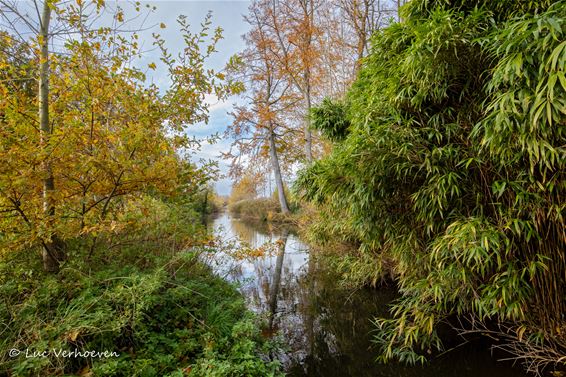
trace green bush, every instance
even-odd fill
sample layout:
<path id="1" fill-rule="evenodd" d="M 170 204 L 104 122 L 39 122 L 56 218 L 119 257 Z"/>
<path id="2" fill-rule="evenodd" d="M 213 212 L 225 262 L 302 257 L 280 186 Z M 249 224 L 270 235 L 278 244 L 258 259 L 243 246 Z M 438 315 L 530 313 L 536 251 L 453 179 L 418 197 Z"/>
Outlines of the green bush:
<path id="1" fill-rule="evenodd" d="M 209 268 L 198 262 L 196 253 L 184 252 L 172 258 L 146 257 L 142 268 L 132 261 L 125 268 L 122 260 L 102 267 L 85 265 L 65 268 L 57 275 L 44 275 L 36 270 L 25 257 L 3 261 L 0 267 L 0 323 L 0 371 L 15 376 L 52 375 L 131 376 L 183 376 L 190 370 L 192 376 L 261 376 L 278 375 L 278 362 L 264 362 L 261 357 L 268 345 L 262 340 L 254 319 L 246 309 L 242 297 L 234 287 L 212 274 Z M 118 357 L 96 358 L 60 358 L 50 351 L 47 357 L 9 357 L 9 349 L 33 352 L 49 350 L 109 351 L 119 353 Z"/>
<path id="2" fill-rule="evenodd" d="M 377 320 L 376 342 L 381 346 L 383 359 L 396 358 L 411 362 L 424 361 L 423 353 L 443 346 L 435 328 L 453 315 L 470 316 L 476 324 L 499 323 L 512 351 L 536 369 L 547 363 L 564 363 L 566 325 L 563 314 L 566 310 L 566 245 L 564 216 L 566 191 L 566 81 L 564 74 L 566 59 L 566 2 L 558 1 L 411 0 L 403 10 L 404 21 L 390 26 L 374 35 L 372 49 L 346 99 L 347 105 L 327 103 L 317 112 L 320 128 L 332 134 L 340 132 L 331 154 L 300 173 L 296 187 L 306 199 L 318 204 L 321 213 L 315 231 L 322 239 L 330 237 L 360 245 L 352 261 L 340 266 L 357 270 L 350 274 L 356 281 L 376 281 L 392 267 L 402 296 L 392 308 L 393 319 Z M 336 122 L 337 113 L 344 115 L 344 122 Z M 361 269 L 360 263 L 375 264 Z M 350 124 L 345 134 L 343 124 Z"/>

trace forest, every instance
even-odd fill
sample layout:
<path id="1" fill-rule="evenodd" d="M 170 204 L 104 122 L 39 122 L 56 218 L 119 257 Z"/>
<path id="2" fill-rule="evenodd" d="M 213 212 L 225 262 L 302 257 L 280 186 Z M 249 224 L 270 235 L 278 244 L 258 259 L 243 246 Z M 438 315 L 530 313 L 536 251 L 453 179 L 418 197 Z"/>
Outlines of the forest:
<path id="1" fill-rule="evenodd" d="M 277 0 L 168 2 L 89 0 L 0 0 L 0 376 L 478 376 L 566 376 L 566 0 Z"/>

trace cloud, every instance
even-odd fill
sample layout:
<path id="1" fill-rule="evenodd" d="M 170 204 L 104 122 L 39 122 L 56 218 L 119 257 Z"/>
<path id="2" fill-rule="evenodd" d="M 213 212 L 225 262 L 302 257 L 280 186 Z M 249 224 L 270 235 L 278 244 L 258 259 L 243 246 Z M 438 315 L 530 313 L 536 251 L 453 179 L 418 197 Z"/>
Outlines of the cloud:
<path id="1" fill-rule="evenodd" d="M 205 97 L 204 101 L 209 107 L 209 111 L 212 112 L 222 110 L 226 111 L 231 110 L 232 106 L 232 101 L 228 100 L 219 100 L 219 99 L 216 95 L 212 94 L 206 94 Z"/>
<path id="2" fill-rule="evenodd" d="M 231 192 L 232 180 L 226 177 L 229 170 L 229 166 L 228 162 L 220 157 L 222 152 L 226 152 L 230 149 L 231 141 L 226 139 L 222 139 L 212 145 L 206 142 L 202 143 L 200 150 L 194 157 L 195 162 L 200 159 L 217 161 L 219 169 L 222 175 L 222 177 L 215 184 L 216 191 L 221 195 L 227 195 Z"/>
<path id="3" fill-rule="evenodd" d="M 193 32 L 199 32 L 200 24 L 208 12 L 212 10 L 212 19 L 213 27 L 223 27 L 223 39 L 219 41 L 216 47 L 217 53 L 213 54 L 206 64 L 206 69 L 222 70 L 231 56 L 244 49 L 244 43 L 241 36 L 246 33 L 249 27 L 243 20 L 243 16 L 247 11 L 250 1 L 218 1 L 214 0 L 186 1 L 175 1 L 159 0 L 150 2 L 142 1 L 142 8 L 147 4 L 156 5 L 157 9 L 149 15 L 144 25 L 158 25 L 162 22 L 166 24 L 166 28 L 148 30 L 140 32 L 140 43 L 148 50 L 137 63 L 142 68 L 153 62 L 158 66 L 156 70 L 147 70 L 148 79 L 154 83 L 162 90 L 166 90 L 170 83 L 165 66 L 159 61 L 160 52 L 154 48 L 153 43 L 152 33 L 157 31 L 165 41 L 169 52 L 175 56 L 184 48 L 184 41 L 177 24 L 176 20 L 179 15 L 186 15 Z M 222 135 L 231 122 L 231 118 L 227 113 L 231 110 L 233 102 L 239 100 L 232 98 L 220 101 L 215 95 L 207 95 L 204 102 L 209 105 L 209 122 L 189 126 L 186 132 L 189 136 L 204 139 L 214 134 Z M 199 152 L 191 159 L 196 162 L 201 159 L 217 161 L 222 174 L 228 173 L 228 163 L 220 157 L 221 152 L 226 152 L 230 149 L 231 140 L 223 139 L 212 145 L 204 141 Z M 232 183 L 230 179 L 224 178 L 216 182 L 216 190 L 224 196 L 230 193 Z M 133 14 L 133 6 L 123 1 L 118 1 L 118 5 L 124 8 L 128 16 Z"/>

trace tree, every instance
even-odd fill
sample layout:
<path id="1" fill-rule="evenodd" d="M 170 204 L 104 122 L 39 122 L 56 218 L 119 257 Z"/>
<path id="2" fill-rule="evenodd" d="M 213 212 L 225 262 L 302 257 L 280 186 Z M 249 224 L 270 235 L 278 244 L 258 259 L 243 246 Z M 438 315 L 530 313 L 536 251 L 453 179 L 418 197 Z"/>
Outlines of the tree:
<path id="1" fill-rule="evenodd" d="M 248 200 L 256 198 L 258 194 L 258 190 L 257 188 L 258 183 L 257 181 L 258 179 L 257 175 L 253 175 L 253 174 L 249 172 L 242 176 L 233 184 L 229 199 L 230 204 L 232 204 L 242 200 Z"/>
<path id="2" fill-rule="evenodd" d="M 198 169 L 186 165 L 176 152 L 182 148 L 188 152 L 195 146 L 182 131 L 189 124 L 206 119 L 207 110 L 203 103 L 204 95 L 214 93 L 221 96 L 228 91 L 221 74 L 205 68 L 204 62 L 213 52 L 221 34 L 218 29 L 209 39 L 210 15 L 199 33 L 191 33 L 184 19 L 179 20 L 186 47 L 175 60 L 168 54 L 163 41 L 156 35 L 156 42 L 161 49 L 173 83 L 169 90 L 161 94 L 156 86 L 147 84 L 144 72 L 131 63 L 140 53 L 137 33 L 121 34 L 116 27 L 91 27 L 89 12 L 80 2 L 59 9 L 49 2 L 44 10 L 41 31 L 49 35 L 47 14 L 57 15 L 58 27 L 64 34 L 78 36 L 66 40 L 60 51 L 48 52 L 45 38 L 27 40 L 3 34 L 0 63 L 10 79 L 0 82 L 0 111 L 3 128 L 1 156 L 6 163 L 0 168 L 0 195 L 2 248 L 20 250 L 43 244 L 46 271 L 56 272 L 62 260 L 61 255 L 53 255 L 65 241 L 80 237 L 82 242 L 88 242 L 91 256 L 100 240 L 117 228 L 123 211 L 128 201 L 150 192 L 164 196 L 177 194 L 180 186 L 199 181 L 202 174 Z M 40 80 L 41 92 L 30 93 L 16 75 L 28 71 Z M 124 23 L 123 13 L 118 7 L 113 15 L 114 25 Z M 12 55 L 19 50 L 29 51 L 29 62 L 19 63 L 27 54 Z M 92 6 L 101 9 L 105 5 L 100 2 Z M 30 54 L 39 47 L 40 56 Z"/>
<path id="3" fill-rule="evenodd" d="M 289 213 L 289 208 L 283 188 L 284 186 L 279 154 L 281 146 L 279 132 L 292 134 L 293 130 L 286 127 L 283 118 L 284 111 L 297 101 L 294 95 L 289 91 L 290 85 L 281 76 L 276 65 L 274 52 L 278 47 L 273 37 L 268 34 L 268 28 L 266 22 L 269 9 L 263 4 L 255 2 L 250 7 L 250 15 L 245 18 L 252 28 L 245 38 L 248 47 L 238 58 L 234 60 L 232 70 L 239 73 L 241 79 L 247 83 L 249 91 L 249 106 L 237 107 L 233 113 L 234 121 L 227 133 L 235 138 L 233 146 L 241 154 L 235 155 L 232 152 L 226 156 L 233 159 L 233 167 L 237 166 L 236 161 L 242 153 L 257 159 L 266 158 L 267 152 L 279 194 L 279 199 L 282 213 Z"/>
<path id="4" fill-rule="evenodd" d="M 304 124 L 303 128 L 304 136 L 304 156 L 309 165 L 313 160 L 312 134 L 309 115 L 313 100 L 313 92 L 321 73 L 317 69 L 321 53 L 320 36 L 322 32 L 316 20 L 316 12 L 322 3 L 316 0 L 300 0 L 283 2 L 276 0 L 271 0 L 268 5 L 267 16 L 270 18 L 266 20 L 274 36 L 275 41 L 278 45 L 273 58 L 278 64 L 277 68 L 284 76 L 301 94 L 304 102 L 303 113 Z"/>
<path id="5" fill-rule="evenodd" d="M 55 193 L 55 184 L 52 169 L 52 163 L 49 158 L 51 141 L 52 127 L 49 114 L 50 96 L 49 80 L 50 74 L 50 61 L 49 44 L 51 40 L 51 33 L 50 29 L 51 15 L 54 2 L 44 1 L 41 8 L 34 2 L 37 12 L 37 23 L 35 24 L 17 8 L 16 3 L 9 3 L 3 0 L 0 4 L 7 10 L 14 15 L 16 21 L 24 20 L 25 25 L 34 33 L 39 49 L 38 60 L 39 60 L 37 97 L 38 101 L 38 113 L 41 149 L 45 159 L 42 163 L 42 186 L 43 210 L 47 229 L 51 227 L 55 213 L 55 207 L 53 203 L 53 197 Z M 56 233 L 48 233 L 42 238 L 43 250 L 43 261 L 45 270 L 56 272 L 60 262 L 64 257 L 63 245 Z M 4 18 L 12 24 L 13 20 L 9 19 L 6 13 L 2 12 Z"/>
<path id="6" fill-rule="evenodd" d="M 231 63 L 240 70 L 240 79 L 248 84 L 250 106 L 237 107 L 234 113 L 234 123 L 226 135 L 235 138 L 233 151 L 225 156 L 232 159 L 233 174 L 244 165 L 253 166 L 255 171 L 268 158 L 277 183 L 281 183 L 279 170 L 291 167 L 301 161 L 310 164 L 314 155 L 321 155 L 328 147 L 328 143 L 313 138 L 312 113 L 312 104 L 321 101 L 324 94 L 333 98 L 341 98 L 353 77 L 362 58 L 367 52 L 370 34 L 387 23 L 386 16 L 394 13 L 394 5 L 375 1 L 350 1 L 344 0 L 328 2 L 313 0 L 280 1 L 276 0 L 257 0 L 252 3 L 247 21 L 252 27 L 252 31 L 246 35 L 247 50 Z M 259 117 L 264 116 L 263 124 Z"/>
<path id="7" fill-rule="evenodd" d="M 388 24 L 390 19 L 394 16 L 400 5 L 400 1 L 398 0 L 396 4 L 392 1 L 382 0 L 338 0 L 337 5 L 340 10 L 340 19 L 351 29 L 346 37 L 352 41 L 348 45 L 354 52 L 355 66 L 354 77 L 360 67 L 362 58 L 368 54 L 370 37 L 377 31 Z"/>
<path id="8" fill-rule="evenodd" d="M 48 1 L 44 1 L 42 15 L 40 21 L 39 42 L 41 51 L 40 56 L 39 87 L 39 115 L 41 135 L 41 142 L 44 152 L 48 153 L 47 146 L 50 145 L 50 140 L 52 131 L 49 119 L 49 78 L 50 74 L 49 65 L 49 44 L 50 40 L 49 29 L 49 25 L 51 17 L 51 6 Z M 56 234 L 48 234 L 44 242 L 43 259 L 44 267 L 46 271 L 56 272 L 63 257 L 63 247 Z M 43 205 L 48 224 L 53 222 L 53 218 L 55 215 L 55 209 L 52 198 L 55 188 L 54 178 L 50 161 L 48 159 L 44 162 L 43 197 Z"/>

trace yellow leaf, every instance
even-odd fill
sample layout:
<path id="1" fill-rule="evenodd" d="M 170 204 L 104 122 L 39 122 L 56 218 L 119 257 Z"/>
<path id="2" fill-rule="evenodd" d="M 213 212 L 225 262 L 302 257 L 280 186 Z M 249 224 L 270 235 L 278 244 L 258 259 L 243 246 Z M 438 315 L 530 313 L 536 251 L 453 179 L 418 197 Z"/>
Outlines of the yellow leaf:
<path id="1" fill-rule="evenodd" d="M 79 376 L 84 377 L 91 377 L 93 374 L 93 372 L 91 371 L 89 366 L 85 366 L 84 368 L 79 371 Z"/>
<path id="2" fill-rule="evenodd" d="M 524 326 L 520 326 L 517 330 L 517 336 L 519 341 L 521 341 L 526 330 L 526 327 Z"/>
<path id="3" fill-rule="evenodd" d="M 70 341 L 76 341 L 77 338 L 80 332 L 78 331 L 80 330 L 74 330 L 70 332 L 67 337 Z"/>
<path id="4" fill-rule="evenodd" d="M 155 62 L 154 64 L 153 62 L 149 64 L 148 67 L 153 70 L 157 69 L 156 68 Z"/>

